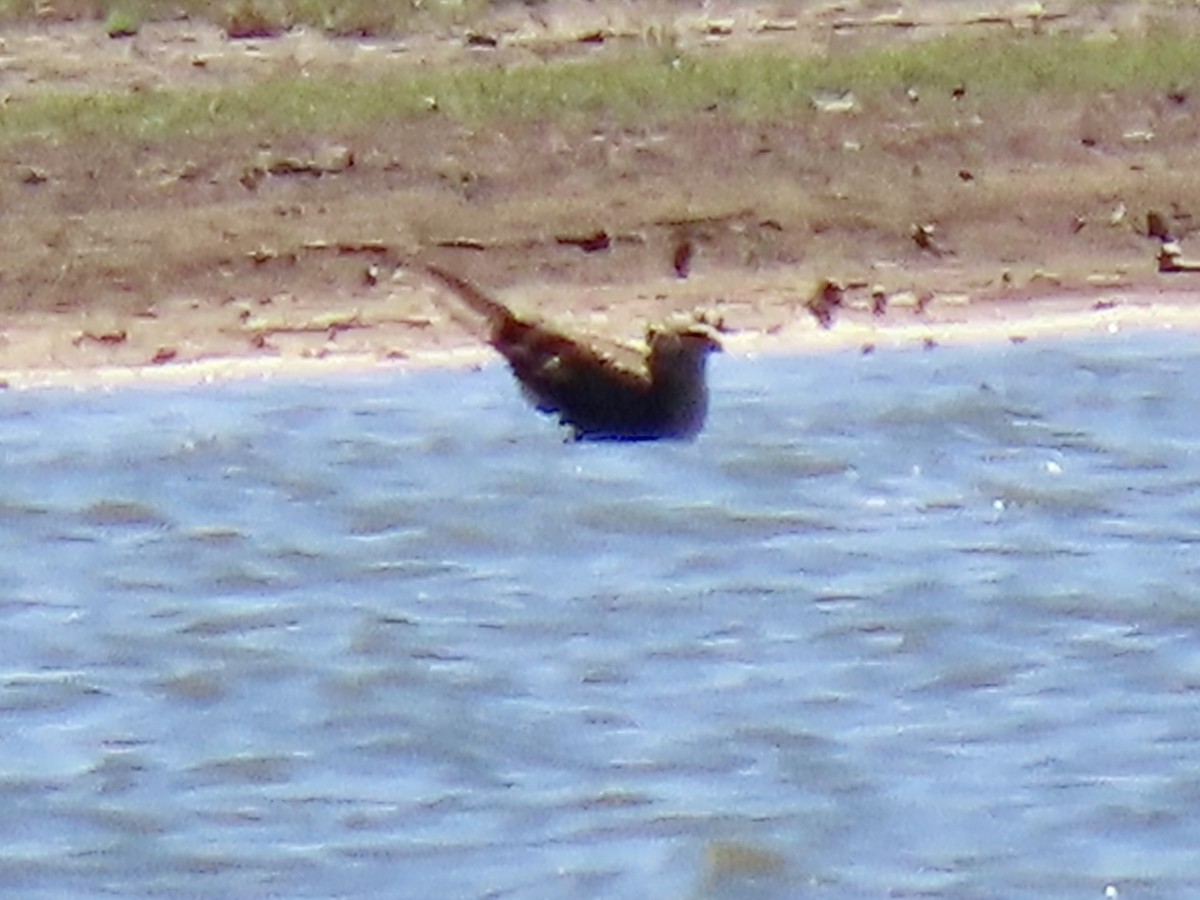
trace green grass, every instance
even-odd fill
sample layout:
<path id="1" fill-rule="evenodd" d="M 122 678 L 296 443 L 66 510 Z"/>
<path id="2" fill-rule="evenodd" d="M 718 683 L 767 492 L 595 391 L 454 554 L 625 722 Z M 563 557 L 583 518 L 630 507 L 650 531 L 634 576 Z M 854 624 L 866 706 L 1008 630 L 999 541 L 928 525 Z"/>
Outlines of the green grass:
<path id="1" fill-rule="evenodd" d="M 813 92 L 823 89 L 855 90 L 865 102 L 893 102 L 909 86 L 934 94 L 964 83 L 972 96 L 1018 98 L 1031 95 L 1096 94 L 1107 91 L 1158 91 L 1200 82 L 1200 58 L 1192 35 L 1166 33 L 1105 43 L 1068 37 L 1024 37 L 987 40 L 951 39 L 825 59 L 799 58 L 760 50 L 679 56 L 655 48 L 622 55 L 502 69 L 469 65 L 433 72 L 395 72 L 372 80 L 312 77 L 279 79 L 207 90 L 171 89 L 130 94 L 45 93 L 10 103 L 0 121 L 0 140 L 42 139 L 75 140 L 98 136 L 144 140 L 216 136 L 256 129 L 275 133 L 342 132 L 381 121 L 436 114 L 477 125 L 511 120 L 592 121 L 602 116 L 629 123 L 669 121 L 715 106 L 724 114 L 751 120 L 763 120 L 808 110 Z"/>
<path id="2" fill-rule="evenodd" d="M 143 20 L 140 10 L 133 9 L 126 6 L 115 7 L 108 13 L 103 26 L 106 34 L 111 38 L 133 37 L 140 30 Z"/>
<path id="3" fill-rule="evenodd" d="M 252 20 L 274 30 L 282 30 L 294 25 L 304 25 L 336 35 L 379 35 L 396 34 L 419 26 L 423 22 L 463 21 L 479 16 L 491 5 L 491 0 L 137 0 L 137 15 L 141 22 L 170 21 L 184 15 L 221 26 Z M 130 0 L 54 0 L 39 10 L 37 0 L 0 0 L 0 24 L 16 24 L 50 20 L 66 21 L 107 20 L 112 16 L 127 14 Z"/>
<path id="4" fill-rule="evenodd" d="M 1154 31 L 1144 37 L 1129 37 L 1118 40 L 1086 40 L 1071 36 L 1038 37 L 982 42 L 957 38 L 880 52 L 865 60 L 848 60 L 840 66 L 847 77 L 857 73 L 864 83 L 919 85 L 947 88 L 963 82 L 974 90 L 1003 94 L 1025 94 L 1039 92 L 1090 92 L 1149 88 L 1160 89 L 1196 80 L 1200 73 L 1200 59 L 1195 52 L 1195 35 Z"/>

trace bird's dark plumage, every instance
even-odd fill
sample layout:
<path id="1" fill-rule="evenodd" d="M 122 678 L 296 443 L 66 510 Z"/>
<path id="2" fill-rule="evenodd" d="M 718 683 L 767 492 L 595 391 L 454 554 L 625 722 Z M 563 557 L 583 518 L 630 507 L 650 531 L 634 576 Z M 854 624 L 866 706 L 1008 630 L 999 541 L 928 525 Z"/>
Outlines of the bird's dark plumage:
<path id="1" fill-rule="evenodd" d="M 503 355 L 529 398 L 540 411 L 557 414 L 561 422 L 571 427 L 577 439 L 624 440 L 685 439 L 694 437 L 703 427 L 707 413 L 706 357 L 721 347 L 711 328 L 700 323 L 648 331 L 646 352 L 597 340 L 586 342 L 517 315 L 467 281 L 438 267 L 426 265 L 425 270 L 486 321 L 488 342 Z"/>

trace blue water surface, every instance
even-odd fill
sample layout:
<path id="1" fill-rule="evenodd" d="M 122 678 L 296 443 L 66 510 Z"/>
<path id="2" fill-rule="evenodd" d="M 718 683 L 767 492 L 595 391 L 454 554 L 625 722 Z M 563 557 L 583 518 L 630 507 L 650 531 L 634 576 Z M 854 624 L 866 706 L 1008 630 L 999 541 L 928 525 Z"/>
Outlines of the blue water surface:
<path id="1" fill-rule="evenodd" d="M 713 361 L 710 428 L 693 444 L 573 444 L 523 404 L 504 371 L 400 373 L 202 387 L 0 393 L 0 883 L 5 897 L 859 898 L 1188 897 L 1200 886 L 1200 407 L 1188 386 L 1200 380 L 1200 357 L 1193 336 L 1142 335 L 1074 342 Z"/>

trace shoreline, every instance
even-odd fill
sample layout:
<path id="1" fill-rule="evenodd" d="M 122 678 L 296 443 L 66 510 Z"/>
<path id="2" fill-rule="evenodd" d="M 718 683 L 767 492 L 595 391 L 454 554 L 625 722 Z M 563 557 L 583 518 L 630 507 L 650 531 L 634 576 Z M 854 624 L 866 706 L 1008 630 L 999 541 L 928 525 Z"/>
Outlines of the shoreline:
<path id="1" fill-rule="evenodd" d="M 332 39 L 304 28 L 252 40 L 232 39 L 210 21 L 148 23 L 128 40 L 111 40 L 99 22 L 34 25 L 3 36 L 10 119 L 0 150 L 0 192 L 11 227 L 0 272 L 0 390 L 79 389 L 321 377 L 354 372 L 478 366 L 496 358 L 403 263 L 420 259 L 457 273 L 514 308 L 575 333 L 635 341 L 646 324 L 698 313 L 725 332 L 730 354 L 861 352 L 977 342 L 1047 340 L 1140 329 L 1200 329 L 1198 262 L 1162 254 L 1193 248 L 1200 225 L 1196 107 L 1198 16 L 1189 10 L 1065 0 L 1050 13 L 990 0 L 956 0 L 937 9 L 899 0 L 895 16 L 864 0 L 827 8 L 792 2 L 682 2 L 630 8 L 550 0 L 537 8 L 501 6 L 478 22 L 378 40 Z M 849 287 L 827 330 L 811 315 L 813 288 L 829 279 Z M 428 69 L 407 110 L 391 88 Z M 1034 83 L 1005 69 L 1013 53 L 1044 74 Z M 887 291 L 887 314 L 873 316 L 873 291 Z M 338 85 L 357 83 L 354 105 Z"/>
<path id="2" fill-rule="evenodd" d="M 1195 291 L 1137 289 L 1063 293 L 997 300 L 974 300 L 957 305 L 945 303 L 923 313 L 900 308 L 881 321 L 862 308 L 843 309 L 831 329 L 820 328 L 803 309 L 784 327 L 737 328 L 724 334 L 726 352 L 741 357 L 852 352 L 931 350 L 937 347 L 1074 340 L 1150 332 L 1179 332 L 1200 334 L 1200 284 Z M 463 336 L 459 342 L 441 346 L 436 339 L 404 353 L 350 352 L 311 355 L 213 354 L 183 361 L 132 365 L 109 364 L 63 367 L 17 367 L 0 370 L 0 392 L 27 392 L 55 389 L 111 391 L 134 387 L 188 388 L 235 382 L 323 378 L 383 371 L 408 372 L 432 369 L 465 369 L 500 363 L 500 357 L 482 342 Z"/>

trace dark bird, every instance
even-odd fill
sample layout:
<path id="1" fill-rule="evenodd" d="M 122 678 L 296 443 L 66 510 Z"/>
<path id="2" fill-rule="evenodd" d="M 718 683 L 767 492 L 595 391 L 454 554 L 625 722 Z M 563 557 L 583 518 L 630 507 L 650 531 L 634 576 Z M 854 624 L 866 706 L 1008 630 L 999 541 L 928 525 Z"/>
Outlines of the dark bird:
<path id="1" fill-rule="evenodd" d="M 570 427 L 576 440 L 642 440 L 694 438 L 704 426 L 707 412 L 706 358 L 722 348 L 712 327 L 698 321 L 681 326 L 647 329 L 646 352 L 597 339 L 586 342 L 517 315 L 469 282 L 436 266 L 424 265 L 424 269 L 486 321 L 486 341 L 504 357 L 527 396 L 538 410 L 558 415 L 560 422 Z"/>
<path id="2" fill-rule="evenodd" d="M 871 293 L 872 303 L 872 314 L 878 318 L 886 314 L 888 299 L 885 288 L 881 285 L 875 285 L 872 289 Z"/>
<path id="3" fill-rule="evenodd" d="M 826 278 L 821 281 L 805 304 L 822 328 L 828 329 L 833 326 L 835 312 L 844 302 L 844 287 L 838 282 L 830 278 Z"/>
<path id="4" fill-rule="evenodd" d="M 939 257 L 943 256 L 947 252 L 934 240 L 935 226 L 931 224 L 913 224 L 910 230 L 910 236 L 918 247 Z"/>
<path id="5" fill-rule="evenodd" d="M 1147 214 L 1147 236 L 1153 238 L 1157 239 L 1164 244 L 1171 242 L 1175 239 L 1171 233 L 1171 229 L 1166 215 L 1156 210 L 1150 210 Z"/>

